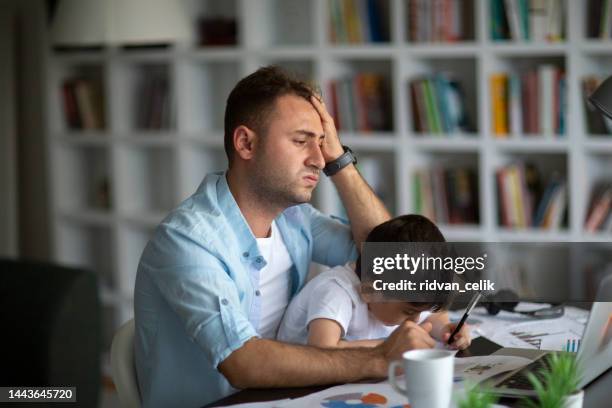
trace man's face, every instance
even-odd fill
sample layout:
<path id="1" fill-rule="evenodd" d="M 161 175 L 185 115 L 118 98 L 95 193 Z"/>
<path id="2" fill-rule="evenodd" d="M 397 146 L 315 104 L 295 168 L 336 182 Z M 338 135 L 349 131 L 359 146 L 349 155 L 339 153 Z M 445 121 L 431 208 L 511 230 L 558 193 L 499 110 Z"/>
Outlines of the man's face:
<path id="1" fill-rule="evenodd" d="M 293 95 L 287 95 L 277 98 L 275 110 L 269 115 L 267 128 L 264 135 L 258 135 L 258 147 L 253 163 L 253 181 L 257 190 L 268 202 L 284 207 L 307 202 L 311 199 L 313 189 L 318 183 L 320 172 L 325 165 L 321 147 L 324 135 L 320 117 L 311 103 L 300 97 Z"/>

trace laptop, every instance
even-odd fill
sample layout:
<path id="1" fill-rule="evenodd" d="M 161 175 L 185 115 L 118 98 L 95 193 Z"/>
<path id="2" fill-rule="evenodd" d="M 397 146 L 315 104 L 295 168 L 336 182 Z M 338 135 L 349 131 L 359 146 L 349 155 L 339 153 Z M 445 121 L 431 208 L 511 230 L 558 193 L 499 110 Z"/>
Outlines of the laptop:
<path id="1" fill-rule="evenodd" d="M 578 388 L 583 388 L 612 366 L 612 302 L 594 302 L 591 308 L 590 315 L 582 339 L 578 353 L 570 353 L 578 359 L 582 372 L 582 377 Z M 495 377 L 489 384 L 493 393 L 507 397 L 536 396 L 535 392 L 527 378 L 527 372 L 536 373 L 545 366 L 546 356 L 551 353 L 564 353 L 551 351 L 515 348 L 501 348 L 491 355 L 518 356 L 533 360 L 529 365 Z M 612 276 L 607 277 L 601 282 L 596 299 L 612 299 Z"/>

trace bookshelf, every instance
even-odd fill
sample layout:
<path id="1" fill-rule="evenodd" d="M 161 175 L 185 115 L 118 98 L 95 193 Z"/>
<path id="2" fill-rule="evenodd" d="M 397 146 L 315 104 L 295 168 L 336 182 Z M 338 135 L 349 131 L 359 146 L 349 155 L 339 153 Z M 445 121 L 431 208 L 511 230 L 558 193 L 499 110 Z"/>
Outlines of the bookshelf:
<path id="1" fill-rule="evenodd" d="M 605 243 L 612 240 L 611 233 L 585 233 L 584 224 L 592 189 L 601 178 L 612 179 L 612 136 L 588 133 L 580 83 L 586 75 L 612 75 L 612 40 L 587 38 L 585 28 L 588 8 L 582 2 L 563 0 L 565 41 L 491 40 L 489 0 L 466 0 L 461 21 L 465 30 L 456 42 L 416 42 L 412 33 L 411 0 L 385 0 L 382 15 L 389 32 L 384 42 L 349 43 L 332 41 L 329 26 L 331 19 L 328 0 L 250 0 L 208 1 L 189 0 L 196 39 L 200 18 L 235 21 L 236 45 L 200 46 L 199 42 L 162 49 L 105 48 L 91 51 L 50 51 L 48 55 L 48 132 L 55 255 L 58 260 L 91 268 L 100 274 L 106 326 L 105 348 L 109 347 L 113 330 L 132 315 L 132 294 L 138 258 L 154 228 L 169 210 L 194 191 L 205 173 L 226 167 L 223 145 L 223 115 L 225 98 L 237 80 L 263 65 L 276 63 L 320 84 L 330 107 L 329 82 L 366 72 L 382 75 L 390 86 L 390 129 L 370 132 L 341 131 L 342 141 L 358 153 L 362 169 L 394 214 L 410 213 L 415 209 L 414 174 L 434 166 L 468 168 L 476 172 L 478 222 L 440 226 L 450 241 L 594 241 Z M 494 72 L 516 72 L 548 63 L 565 69 L 568 110 L 565 135 L 515 133 L 499 139 L 492 134 L 492 104 L 489 79 Z M 500 224 L 495 173 L 500 167 L 528 159 L 547 175 L 556 171 L 566 180 L 568 190 L 567 220 L 559 229 L 509 228 Z M 469 130 L 444 134 L 416 131 L 409 88 L 413 80 L 437 73 L 448 74 L 462 85 L 465 111 L 473 126 Z M 102 127 L 98 129 L 71 129 L 66 122 L 61 90 L 65 80 L 83 77 L 99 82 L 102 92 Z M 153 73 L 163 79 L 165 118 L 161 125 L 147 126 L 142 113 L 146 91 L 142 81 Z M 340 213 L 337 196 L 330 182 L 324 178 L 314 196 L 316 206 L 327 212 Z"/>

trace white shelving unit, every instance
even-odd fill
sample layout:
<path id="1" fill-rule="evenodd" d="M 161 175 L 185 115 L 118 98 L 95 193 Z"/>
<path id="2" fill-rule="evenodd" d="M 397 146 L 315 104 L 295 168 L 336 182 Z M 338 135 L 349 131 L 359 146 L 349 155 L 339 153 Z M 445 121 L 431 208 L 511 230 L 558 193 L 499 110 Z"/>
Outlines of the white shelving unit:
<path id="1" fill-rule="evenodd" d="M 55 257 L 60 261 L 87 267 L 99 272 L 108 331 L 104 346 L 109 347 L 112 330 L 132 315 L 132 295 L 137 264 L 142 250 L 156 225 L 170 209 L 192 193 L 207 172 L 226 168 L 223 146 L 223 114 L 226 96 L 237 81 L 263 64 L 279 64 L 319 83 L 325 92 L 329 81 L 347 73 L 374 71 L 385 74 L 392 88 L 392 131 L 371 133 L 341 133 L 342 141 L 357 152 L 361 162 L 379 162 L 379 187 L 389 208 L 396 214 L 413 212 L 412 178 L 417 169 L 435 163 L 469 165 L 478 171 L 480 222 L 475 225 L 441 226 L 449 241 L 611 241 L 612 235 L 585 234 L 583 225 L 592 186 L 601 177 L 612 178 L 612 138 L 594 137 L 586 133 L 580 82 L 586 74 L 612 75 L 612 41 L 586 40 L 584 27 L 586 7 L 583 2 L 566 0 L 566 41 L 560 44 L 495 42 L 489 38 L 489 1 L 473 0 L 474 40 L 451 44 L 418 44 L 407 42 L 407 0 L 389 0 L 390 42 L 384 44 L 336 45 L 328 39 L 328 11 L 326 0 L 253 0 L 204 1 L 192 0 L 188 2 L 195 20 L 200 15 L 236 17 L 238 24 L 238 45 L 234 47 L 199 47 L 192 45 L 152 50 L 105 49 L 98 51 L 50 52 L 48 60 L 48 135 L 51 164 L 50 179 L 53 207 Z M 489 75 L 494 72 L 542 63 L 549 62 L 564 67 L 567 76 L 568 110 L 566 135 L 560 138 L 515 135 L 505 140 L 494 139 L 491 130 Z M 494 171 L 507 162 L 528 156 L 545 171 L 560 171 L 569 183 L 568 226 L 559 231 L 511 230 L 499 227 Z M 468 110 L 477 130 L 471 134 L 443 136 L 414 133 L 407 84 L 417 75 L 442 70 L 450 72 L 464 83 Z M 98 78 L 104 84 L 106 129 L 96 131 L 75 131 L 67 129 L 62 108 L 61 85 L 66 78 L 83 73 Z M 143 96 L 138 94 L 138 80 L 151 68 L 166 76 L 170 85 L 174 117 L 169 128 L 157 131 L 140 130 L 135 120 Z M 337 211 L 336 193 L 328 181 L 323 181 L 314 198 L 318 207 L 327 212 Z M 99 195 L 104 183 L 108 186 L 109 206 L 100 205 Z"/>

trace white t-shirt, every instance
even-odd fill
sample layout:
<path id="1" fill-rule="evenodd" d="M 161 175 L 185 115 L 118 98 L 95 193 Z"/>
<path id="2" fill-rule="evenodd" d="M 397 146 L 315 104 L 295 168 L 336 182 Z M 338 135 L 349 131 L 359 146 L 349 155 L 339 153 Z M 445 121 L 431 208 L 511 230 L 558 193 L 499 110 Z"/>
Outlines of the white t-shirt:
<path id="1" fill-rule="evenodd" d="M 305 285 L 303 289 L 293 298 L 286 312 L 278 332 L 277 340 L 300 344 L 307 344 L 308 332 L 308 326 L 311 321 L 318 318 L 324 318 L 333 320 L 339 323 L 342 329 L 342 338 L 349 341 L 358 340 L 386 338 L 398 326 L 386 326 L 370 313 L 366 302 L 362 300 L 359 291 L 360 281 L 350 265 L 338 266 L 321 273 Z M 427 313 L 421 313 L 421 321 L 426 317 Z"/>
<path id="2" fill-rule="evenodd" d="M 275 339 L 278 328 L 289 301 L 291 286 L 291 280 L 290 271 L 293 264 L 280 232 L 274 221 L 271 227 L 271 235 L 267 238 L 257 238 L 257 243 L 261 254 L 266 261 L 266 266 L 259 271 L 260 275 L 259 288 L 261 299 L 260 321 L 257 330 L 260 336 L 264 338 Z"/>

